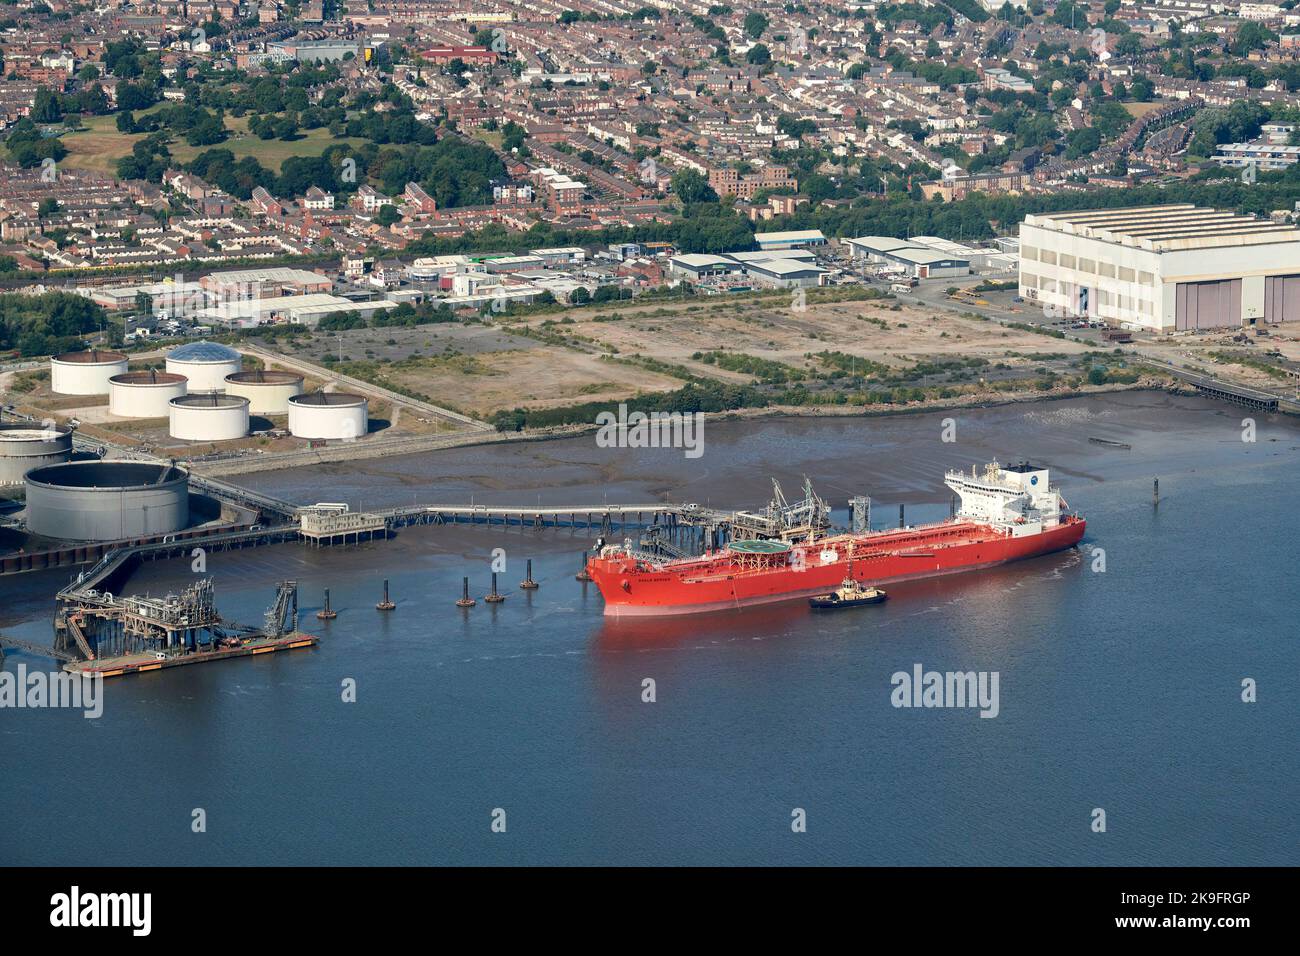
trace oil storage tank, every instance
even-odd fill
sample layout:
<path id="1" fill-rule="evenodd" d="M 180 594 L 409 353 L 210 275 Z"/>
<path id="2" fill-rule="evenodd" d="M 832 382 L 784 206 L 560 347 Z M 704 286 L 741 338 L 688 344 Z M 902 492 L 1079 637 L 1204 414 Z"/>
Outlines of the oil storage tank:
<path id="1" fill-rule="evenodd" d="M 302 393 L 304 376 L 292 372 L 271 370 L 250 370 L 227 375 L 225 379 L 225 390 L 227 394 L 245 397 L 250 401 L 250 412 L 254 414 L 284 415 L 289 411 L 289 399 Z"/>
<path id="2" fill-rule="evenodd" d="M 198 341 L 179 346 L 168 353 L 166 359 L 167 372 L 186 376 L 188 380 L 188 393 L 207 391 L 225 391 L 225 376 L 242 371 L 242 356 L 237 350 L 221 344 L 207 341 Z"/>
<path id="3" fill-rule="evenodd" d="M 51 358 L 51 388 L 55 393 L 67 395 L 107 395 L 110 391 L 110 377 L 128 372 L 128 356 L 120 352 L 100 350 L 61 353 Z"/>
<path id="4" fill-rule="evenodd" d="M 365 397 L 353 393 L 335 392 L 314 392 L 293 397 L 288 400 L 289 411 L 288 422 L 290 433 L 297 437 L 312 439 L 353 439 L 366 435 L 368 428 L 368 403 Z"/>
<path id="5" fill-rule="evenodd" d="M 32 469 L 68 461 L 72 451 L 72 430 L 62 426 L 16 423 L 0 424 L 0 485 L 19 485 L 23 483 L 24 475 Z"/>
<path id="6" fill-rule="evenodd" d="M 219 393 L 200 393 L 174 398 L 169 401 L 170 419 L 169 431 L 172 437 L 192 441 L 223 441 L 246 437 L 249 427 L 249 400 L 240 396 L 227 395 Z"/>
<path id="7" fill-rule="evenodd" d="M 185 395 L 187 391 L 187 378 L 182 375 L 154 370 L 116 374 L 110 379 L 109 410 L 112 415 L 130 418 L 167 418 L 170 414 L 169 403 L 171 399 Z"/>
<path id="8" fill-rule="evenodd" d="M 183 529 L 189 522 L 188 472 L 171 465 L 120 461 L 92 461 L 50 465 L 30 471 L 26 476 L 26 525 L 29 532 L 52 538 L 74 541 L 102 541 L 165 534 Z"/>

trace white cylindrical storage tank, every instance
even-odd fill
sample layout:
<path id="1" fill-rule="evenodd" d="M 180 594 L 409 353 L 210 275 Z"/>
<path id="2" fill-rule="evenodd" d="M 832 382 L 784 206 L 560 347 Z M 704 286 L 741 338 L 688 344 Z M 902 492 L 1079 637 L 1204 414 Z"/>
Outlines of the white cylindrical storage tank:
<path id="1" fill-rule="evenodd" d="M 130 418 L 166 418 L 170 416 L 169 400 L 185 395 L 187 391 L 187 380 L 185 376 L 154 370 L 147 370 L 115 375 L 110 379 L 109 410 L 112 415 Z"/>
<path id="2" fill-rule="evenodd" d="M 351 393 L 335 392 L 331 393 L 315 392 L 289 398 L 289 431 L 296 437 L 312 439 L 354 439 L 364 436 L 368 429 L 368 401 L 363 396 Z"/>
<path id="3" fill-rule="evenodd" d="M 47 465 L 65 462 L 71 458 L 73 437 L 71 429 L 63 426 L 19 423 L 0 424 L 0 485 L 13 485 L 22 484 L 25 474 L 30 470 Z"/>
<path id="4" fill-rule="evenodd" d="M 112 376 L 128 372 L 128 357 L 123 353 L 112 351 L 91 350 L 65 353 L 51 357 L 51 388 L 55 393 L 69 395 L 105 395 L 110 393 L 109 381 Z"/>
<path id="5" fill-rule="evenodd" d="M 227 394 L 249 398 L 251 414 L 287 414 L 289 407 L 289 399 L 302 393 L 304 380 L 303 376 L 293 372 L 273 370 L 255 370 L 226 375 L 225 390 Z"/>
<path id="6" fill-rule="evenodd" d="M 199 341 L 180 346 L 167 353 L 166 368 L 169 373 L 184 375 L 188 380 L 188 393 L 225 391 L 225 376 L 242 371 L 242 355 L 234 349 L 218 343 Z"/>
<path id="7" fill-rule="evenodd" d="M 170 417 L 170 435 L 175 438 L 192 441 L 222 441 L 242 438 L 247 435 L 249 427 L 249 402 L 246 398 L 215 393 L 184 395 L 169 401 Z"/>

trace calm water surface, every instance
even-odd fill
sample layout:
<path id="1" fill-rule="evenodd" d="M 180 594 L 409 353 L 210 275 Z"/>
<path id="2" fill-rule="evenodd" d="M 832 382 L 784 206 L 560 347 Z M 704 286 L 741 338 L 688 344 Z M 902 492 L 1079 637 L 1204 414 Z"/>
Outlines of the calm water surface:
<path id="1" fill-rule="evenodd" d="M 621 625 L 603 618 L 599 593 L 572 580 L 588 531 L 421 527 L 369 546 L 315 550 L 289 545 L 209 557 L 221 609 L 229 618 L 256 624 L 281 577 L 300 581 L 304 627 L 322 636 L 320 648 L 109 681 L 101 720 L 62 711 L 0 710 L 0 862 L 12 864 L 723 863 L 794 864 L 1294 864 L 1300 861 L 1300 795 L 1296 562 L 1300 431 L 1290 419 L 1258 417 L 1258 442 L 1242 443 L 1240 409 L 1151 392 L 956 413 L 958 442 L 940 443 L 941 415 L 708 425 L 705 456 L 596 449 L 592 439 L 473 449 L 243 477 L 241 482 L 303 502 L 325 499 L 375 507 L 412 501 L 553 503 L 682 499 L 731 507 L 762 506 L 775 475 L 792 495 L 805 473 L 834 501 L 841 522 L 849 494 L 872 494 L 878 523 L 894 522 L 901 502 L 914 522 L 947 515 L 943 468 L 1023 455 L 1049 463 L 1070 505 L 1088 516 L 1087 547 L 1105 549 L 1104 574 L 1087 548 L 985 572 L 892 586 L 887 605 L 815 618 L 801 605 Z M 1000 716 L 981 720 L 974 710 L 904 710 L 890 706 L 890 675 L 918 663 L 935 670 L 999 671 Z M 59 572 L 0 579 L 0 627 L 13 636 L 47 643 Z M 453 605 L 463 573 L 483 595 L 492 548 L 507 551 L 507 603 L 460 612 Z M 147 565 L 130 588 L 161 593 L 192 581 L 188 561 Z M 399 607 L 387 616 L 373 609 L 386 576 Z M 530 594 L 515 589 L 529 556 L 542 589 Z M 340 617 L 326 624 L 314 620 L 325 586 Z M 1241 703 L 1241 680 L 1258 681 L 1259 703 Z M 1089 435 L 1131 442 L 1131 452 L 1090 444 Z M 190 832 L 191 810 L 207 810 L 207 833 Z M 1107 833 L 1089 831 L 1094 807 L 1107 810 Z M 791 833 L 791 809 L 807 811 L 807 833 Z M 507 811 L 507 833 L 489 831 L 493 808 Z M 10 652 L 5 669 L 49 662 Z M 356 679 L 358 702 L 341 702 L 343 679 Z M 657 703 L 641 702 L 643 679 L 657 682 Z M 1152 477 L 1161 477 L 1161 505 L 1151 507 Z"/>

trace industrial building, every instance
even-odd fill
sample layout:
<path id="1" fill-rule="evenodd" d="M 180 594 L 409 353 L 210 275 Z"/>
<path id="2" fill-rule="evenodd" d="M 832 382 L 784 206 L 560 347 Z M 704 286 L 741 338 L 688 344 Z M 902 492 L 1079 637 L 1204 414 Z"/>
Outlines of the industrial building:
<path id="1" fill-rule="evenodd" d="M 579 265 L 585 262 L 586 258 L 585 250 L 581 247 L 576 246 L 543 248 L 529 250 L 530 255 L 538 257 L 542 259 L 546 268 L 560 268 L 573 265 Z"/>
<path id="2" fill-rule="evenodd" d="M 1221 165 L 1230 168 L 1254 168 L 1259 171 L 1271 172 L 1284 170 L 1295 164 L 1300 157 L 1300 146 L 1264 143 L 1226 143 L 1219 145 L 1217 154 L 1212 158 Z"/>
<path id="3" fill-rule="evenodd" d="M 545 261 L 541 256 L 525 255 L 514 255 L 493 258 L 484 260 L 481 265 L 484 270 L 491 274 L 506 274 L 544 268 Z"/>
<path id="4" fill-rule="evenodd" d="M 248 399 L 250 414 L 283 415 L 288 413 L 289 399 L 302 393 L 304 380 L 302 375 L 287 371 L 265 370 L 232 373 L 226 377 L 226 394 Z"/>
<path id="5" fill-rule="evenodd" d="M 221 344 L 207 341 L 199 341 L 181 345 L 166 354 L 166 368 L 169 373 L 185 376 L 188 380 L 188 393 L 225 391 L 225 376 L 242 371 L 242 356 L 237 350 Z"/>
<path id="6" fill-rule="evenodd" d="M 288 295 L 303 295 L 317 293 L 328 293 L 334 285 L 328 277 L 305 270 L 286 267 L 268 267 L 212 273 L 199 279 L 201 286 L 215 299 L 220 302 L 253 298 L 271 298 Z"/>
<path id="7" fill-rule="evenodd" d="M 356 313 L 367 320 L 378 311 L 396 308 L 399 303 L 389 300 L 357 301 L 327 293 L 310 293 L 266 298 L 228 301 L 221 305 L 201 310 L 199 315 L 202 321 L 233 329 L 254 327 L 275 322 L 289 322 L 315 327 L 323 317 L 344 312 Z"/>
<path id="8" fill-rule="evenodd" d="M 72 430 L 61 426 L 18 423 L 0 424 L 0 486 L 23 484 L 24 476 L 32 469 L 68 461 L 72 452 Z"/>
<path id="9" fill-rule="evenodd" d="M 805 250 L 790 249 L 773 252 L 763 251 L 739 252 L 722 255 L 682 255 L 669 258 L 669 272 L 698 283 L 711 278 L 745 277 L 754 285 L 772 288 L 815 287 L 822 284 L 828 272 L 817 265 L 815 253 Z"/>
<path id="10" fill-rule="evenodd" d="M 249 398 L 215 392 L 208 392 L 175 398 L 169 401 L 170 419 L 169 432 L 172 437 L 183 440 L 204 442 L 233 440 L 245 437 L 249 430 Z"/>
<path id="11" fill-rule="evenodd" d="M 827 240 L 824 234 L 819 230 L 798 230 L 755 234 L 754 238 L 760 249 L 767 252 L 827 245 Z"/>
<path id="12" fill-rule="evenodd" d="M 1228 328 L 1300 319 L 1300 232 L 1292 226 L 1187 204 L 1028 215 L 1020 229 L 1020 295 L 1062 315 L 1088 316 L 1124 326 L 1167 332 Z"/>
<path id="13" fill-rule="evenodd" d="M 668 271 L 694 281 L 742 273 L 744 267 L 736 260 L 725 256 L 702 254 L 688 254 L 670 257 Z"/>
<path id="14" fill-rule="evenodd" d="M 866 236 L 845 240 L 851 251 L 852 259 L 897 268 L 918 279 L 933 278 L 962 277 L 970 274 L 971 266 L 969 257 L 930 247 L 920 239 L 903 239 L 879 236 Z"/>
<path id="15" fill-rule="evenodd" d="M 190 317 L 207 305 L 207 293 L 199 282 L 180 282 L 167 281 L 158 283 L 112 287 L 95 287 L 77 290 L 82 294 L 106 309 L 116 312 L 135 310 L 140 295 L 149 296 L 153 312 L 157 316 L 167 318 Z"/>
<path id="16" fill-rule="evenodd" d="M 292 397 L 288 401 L 289 411 L 288 424 L 291 434 L 297 437 L 309 439 L 355 439 L 365 435 L 368 430 L 368 403 L 366 398 L 358 394 L 338 392 L 313 392 Z"/>
<path id="17" fill-rule="evenodd" d="M 170 414 L 169 402 L 173 399 L 187 394 L 188 379 L 183 375 L 152 370 L 116 374 L 110 379 L 109 410 L 112 415 L 128 418 L 167 418 Z"/>
<path id="18" fill-rule="evenodd" d="M 109 381 L 114 376 L 128 371 L 128 358 L 123 352 L 91 350 L 65 353 L 51 357 L 51 388 L 55 393 L 67 395 L 107 395 L 110 391 Z"/>
<path id="19" fill-rule="evenodd" d="M 758 285 L 770 288 L 795 288 L 814 287 L 820 285 L 827 271 L 814 264 L 786 258 L 770 258 L 744 263 L 745 273 Z"/>
<path id="20" fill-rule="evenodd" d="M 26 495 L 25 525 L 30 533 L 52 538 L 74 541 L 107 541 L 136 538 L 179 531 L 189 524 L 188 472 L 174 466 L 122 461 L 96 461 L 54 464 L 29 471 L 25 477 Z"/>
<path id="21" fill-rule="evenodd" d="M 295 37 L 285 40 L 270 41 L 266 45 L 266 53 L 275 54 L 304 63 L 338 62 L 348 58 L 356 59 L 361 56 L 362 47 L 358 41 L 341 38 L 301 39 Z"/>

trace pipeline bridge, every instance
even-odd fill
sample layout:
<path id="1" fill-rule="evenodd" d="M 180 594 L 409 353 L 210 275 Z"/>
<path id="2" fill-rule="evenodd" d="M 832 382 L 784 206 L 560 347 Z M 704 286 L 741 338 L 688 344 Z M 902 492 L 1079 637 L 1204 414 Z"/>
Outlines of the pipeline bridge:
<path id="1" fill-rule="evenodd" d="M 1226 381 L 1185 368 L 1166 361 L 1144 355 L 1143 360 L 1160 368 L 1209 397 L 1256 411 L 1273 412 L 1300 412 L 1300 401 L 1280 394 Z"/>

